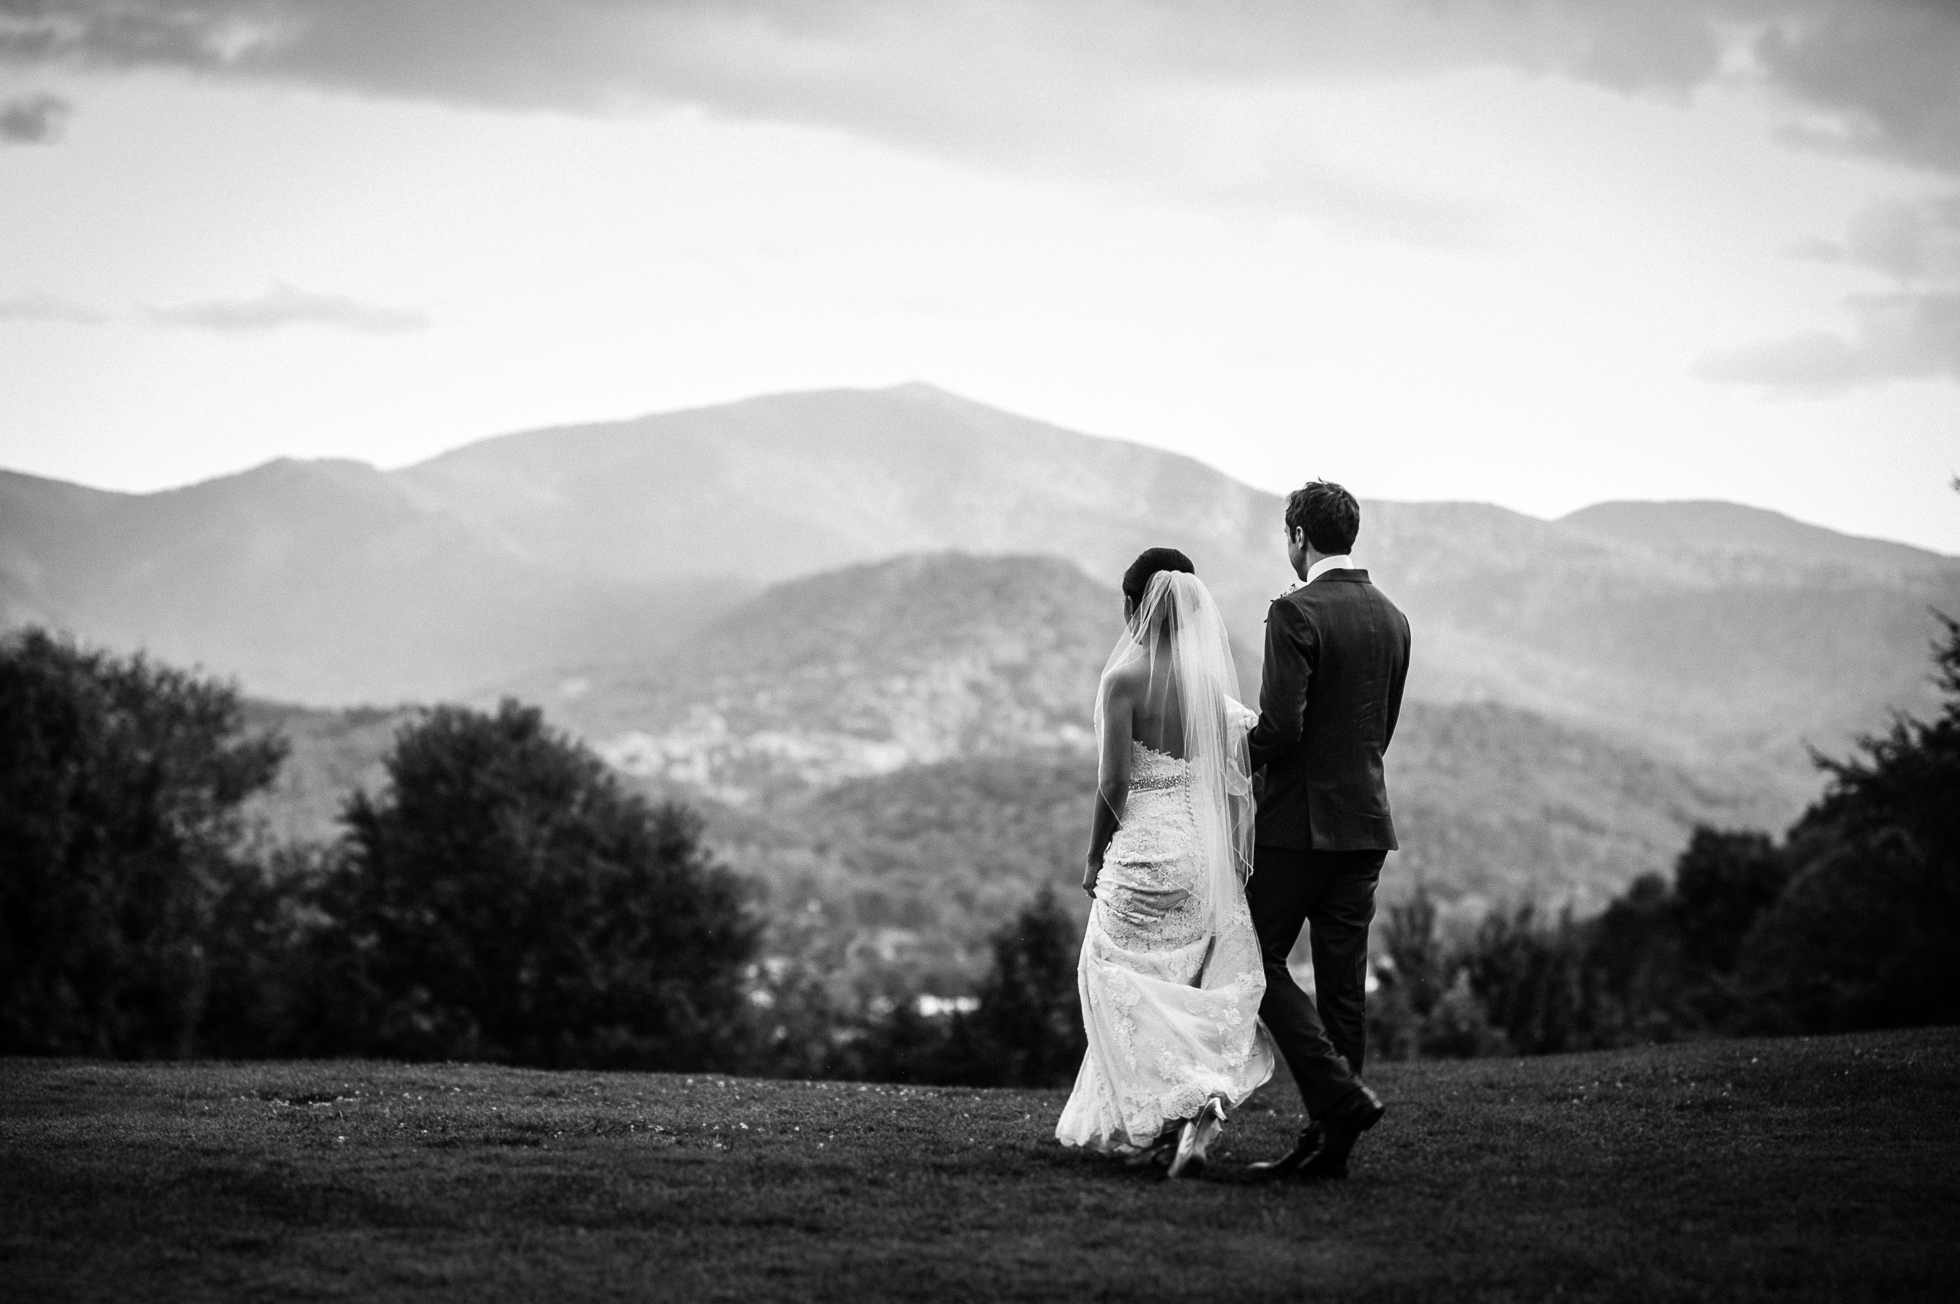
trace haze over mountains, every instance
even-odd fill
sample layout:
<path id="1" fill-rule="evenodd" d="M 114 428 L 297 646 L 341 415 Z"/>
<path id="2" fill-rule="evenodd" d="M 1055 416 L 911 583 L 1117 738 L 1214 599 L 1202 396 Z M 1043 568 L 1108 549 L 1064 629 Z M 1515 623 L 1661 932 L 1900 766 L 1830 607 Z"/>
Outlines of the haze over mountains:
<path id="1" fill-rule="evenodd" d="M 788 394 L 622 422 L 542 430 L 488 439 L 393 473 L 350 462 L 281 462 L 169 492 L 134 496 L 0 473 L 0 622 L 57 624 L 84 637 L 235 675 L 256 695 L 324 705 L 459 697 L 543 671 L 630 663 L 683 640 L 687 632 L 771 582 L 914 551 L 1058 555 L 1108 584 L 1142 547 L 1167 543 L 1192 553 L 1255 663 L 1265 601 L 1291 581 L 1279 545 L 1280 501 L 1183 456 L 1048 426 L 917 384 L 885 390 Z M 1833 747 L 1892 707 L 1930 707 L 1924 657 L 1929 605 L 1960 609 L 1960 559 L 1802 525 L 1771 513 L 1719 503 L 1605 504 L 1553 523 L 1477 504 L 1367 502 L 1358 559 L 1410 613 L 1419 639 L 1411 693 L 1424 699 L 1508 701 L 1676 749 L 1801 759 L 1802 740 Z"/>
<path id="2" fill-rule="evenodd" d="M 841 787 L 890 818 L 864 827 L 882 843 L 936 843 L 929 866 L 966 865 L 970 877 L 1029 861 L 1001 844 L 1001 831 L 1026 825 L 1026 809 L 1063 801 L 1038 862 L 1073 873 L 1087 823 L 1094 764 L 1088 757 L 1095 680 L 1119 627 L 1120 595 L 1057 558 L 916 553 L 782 583 L 708 625 L 690 648 L 655 668 L 595 674 L 558 685 L 557 717 L 599 744 L 615 765 L 660 790 L 704 798 L 781 826 L 771 835 L 746 825 L 758 842 L 782 848 L 856 843 L 820 835 Z M 1410 702 L 1388 760 L 1405 847 L 1398 864 L 1451 899 L 1554 897 L 1598 906 L 1640 869 L 1665 867 L 1696 823 L 1751 824 L 1775 818 L 1775 799 L 1749 783 L 1659 760 L 1637 748 L 1500 703 L 1449 704 Z M 1007 800 L 940 794 L 915 803 L 942 812 L 962 833 L 878 794 L 923 791 L 978 772 Z M 766 854 L 755 861 L 772 881 L 785 876 Z M 842 859 L 869 873 L 875 860 L 847 851 Z M 551 686 L 539 683 L 527 698 L 551 701 Z"/>
<path id="3" fill-rule="evenodd" d="M 542 703 L 653 795 L 681 797 L 703 812 L 720 853 L 762 885 L 777 920 L 818 921 L 839 956 L 857 955 L 872 993 L 960 990 L 980 976 L 989 931 L 1042 883 L 1060 887 L 1071 904 L 1094 785 L 1090 711 L 1097 674 L 1119 625 L 1119 594 L 1057 557 L 907 554 L 780 583 L 711 622 L 684 646 L 653 662 L 516 685 L 518 696 Z M 1387 887 L 1395 899 L 1419 882 L 1469 914 L 1483 903 L 1537 900 L 1599 908 L 1635 874 L 1668 866 L 1697 822 L 1756 826 L 1776 819 L 1775 799 L 1730 777 L 1660 760 L 1636 748 L 1508 705 L 1408 702 L 1388 761 L 1403 845 Z M 345 792 L 381 782 L 380 756 L 412 711 L 314 711 L 257 705 L 254 722 L 278 725 L 297 743 L 268 811 L 288 836 L 328 837 Z"/>
<path id="4" fill-rule="evenodd" d="M 1114 581 L 1141 548 L 1165 543 L 1188 551 L 1227 612 L 1253 694 L 1266 601 L 1291 581 L 1280 544 L 1281 502 L 1190 459 L 1019 418 L 920 384 L 891 389 L 778 395 L 713 408 L 491 438 L 397 472 L 347 462 L 282 462 L 166 493 L 130 496 L 0 472 L 0 624 L 49 623 L 89 640 L 239 677 L 249 695 L 323 707 L 521 696 L 540 703 L 645 784 L 702 802 L 724 838 L 793 900 L 800 873 L 866 921 L 939 916 L 887 879 L 952 856 L 985 882 L 988 865 L 1073 863 L 1082 815 L 1065 800 L 1095 678 L 1121 615 Z M 1605 503 L 1552 523 L 1484 504 L 1366 502 L 1357 559 L 1409 614 L 1416 634 L 1408 722 L 1390 761 L 1409 866 L 1452 893 L 1598 895 L 1667 860 L 1694 821 L 1779 825 L 1817 790 L 1805 744 L 1837 752 L 1895 708 L 1930 711 L 1928 606 L 1960 613 L 1960 559 L 1823 530 L 1732 503 Z M 279 712 L 304 743 L 288 776 L 287 827 L 317 829 L 350 776 L 368 775 L 399 715 Z M 908 800 L 947 814 L 958 840 L 902 816 Z M 979 783 L 994 798 L 955 799 L 961 783 Z"/>

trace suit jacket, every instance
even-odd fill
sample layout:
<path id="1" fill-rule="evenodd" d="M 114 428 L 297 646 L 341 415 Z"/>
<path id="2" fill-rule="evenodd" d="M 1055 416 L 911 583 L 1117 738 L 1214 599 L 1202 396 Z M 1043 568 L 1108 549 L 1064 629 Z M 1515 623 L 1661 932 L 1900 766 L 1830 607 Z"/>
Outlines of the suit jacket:
<path id="1" fill-rule="evenodd" d="M 1256 842 L 1280 847 L 1321 850 L 1393 850 L 1398 846 L 1386 790 L 1383 759 L 1398 720 L 1410 654 L 1410 629 L 1405 615 L 1358 569 L 1336 569 L 1274 600 L 1268 613 L 1259 720 L 1249 736 L 1250 764 L 1265 773 L 1256 818 Z"/>

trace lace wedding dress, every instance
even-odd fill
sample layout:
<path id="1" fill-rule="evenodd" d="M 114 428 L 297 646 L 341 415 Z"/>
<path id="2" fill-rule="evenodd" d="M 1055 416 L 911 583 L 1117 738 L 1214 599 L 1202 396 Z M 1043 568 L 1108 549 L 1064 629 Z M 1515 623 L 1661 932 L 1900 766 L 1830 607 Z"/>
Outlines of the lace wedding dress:
<path id="1" fill-rule="evenodd" d="M 1182 714 L 1185 758 L 1131 740 L 1106 739 L 1105 756 L 1126 745 L 1127 766 L 1105 764 L 1104 792 L 1119 816 L 1119 828 L 1106 848 L 1077 974 L 1089 1047 L 1055 1133 L 1064 1144 L 1128 1154 L 1149 1148 L 1169 1127 L 1196 1114 L 1214 1096 L 1230 1111 L 1270 1078 L 1275 1065 L 1270 1042 L 1256 1020 L 1264 984 L 1260 953 L 1242 885 L 1250 864 L 1251 800 L 1244 759 L 1244 736 L 1252 715 L 1226 690 L 1236 686 L 1222 629 L 1208 596 L 1192 575 L 1155 575 L 1124 645 L 1111 658 L 1112 670 L 1148 654 L 1152 637 L 1170 668 L 1163 699 Z M 1110 769 L 1127 769 L 1126 782 L 1109 783 Z"/>

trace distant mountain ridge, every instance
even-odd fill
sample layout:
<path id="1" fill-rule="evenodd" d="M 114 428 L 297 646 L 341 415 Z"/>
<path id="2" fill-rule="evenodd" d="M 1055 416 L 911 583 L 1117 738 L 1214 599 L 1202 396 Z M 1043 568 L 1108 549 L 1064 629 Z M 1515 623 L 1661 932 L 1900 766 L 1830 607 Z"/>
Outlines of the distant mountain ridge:
<path id="1" fill-rule="evenodd" d="M 145 649 L 164 659 L 238 677 L 255 693 L 318 703 L 438 699 L 524 671 L 595 656 L 637 656 L 667 646 L 706 614 L 753 589 L 720 575 L 632 579 L 546 571 L 516 546 L 414 496 L 389 475 L 359 462 L 281 462 L 157 495 L 118 495 L 0 471 L 0 625 L 46 624 L 119 649 Z"/>
<path id="2" fill-rule="evenodd" d="M 1698 558 L 1721 555 L 1754 557 L 1835 566 L 1881 579 L 1894 574 L 1934 574 L 1951 568 L 1957 559 L 1906 544 L 1852 536 L 1801 522 L 1775 512 L 1717 500 L 1689 500 L 1668 502 L 1615 501 L 1599 503 L 1561 517 L 1555 522 L 1667 554 Z"/>
<path id="3" fill-rule="evenodd" d="M 1097 577 L 1110 578 L 1157 537 L 1257 553 L 1274 584 L 1285 578 L 1284 560 L 1268 545 L 1277 527 L 1261 514 L 1276 500 L 1185 456 L 1063 429 L 987 407 L 923 384 L 874 391 L 845 390 L 784 394 L 612 423 L 527 432 L 481 441 L 393 474 L 411 491 L 468 516 L 530 555 L 627 576 L 727 573 L 770 581 L 901 553 L 950 549 L 987 553 L 1048 553 L 1070 558 Z"/>
<path id="4" fill-rule="evenodd" d="M 0 475 L 0 624 L 51 623 L 89 639 L 239 676 L 254 694 L 320 704 L 455 699 L 492 689 L 655 663 L 765 584 L 919 551 L 1056 555 L 1108 585 L 1141 547 L 1168 543 L 1190 553 L 1225 608 L 1248 672 L 1257 667 L 1266 601 L 1290 582 L 1279 542 L 1280 501 L 1182 455 L 1060 429 L 916 384 L 884 390 L 784 394 L 641 419 L 502 435 L 392 473 L 349 462 L 279 463 L 158 495 L 115 495 L 18 475 Z M 1795 803 L 1810 786 L 1806 744 L 1837 750 L 1893 708 L 1932 709 L 1924 662 L 1930 606 L 1960 611 L 1960 559 L 1844 536 L 1730 504 L 1604 504 L 1553 523 L 1483 504 L 1366 502 L 1357 559 L 1409 614 L 1417 632 L 1410 693 L 1417 701 L 1506 703 L 1688 763 L 1730 765 Z"/>

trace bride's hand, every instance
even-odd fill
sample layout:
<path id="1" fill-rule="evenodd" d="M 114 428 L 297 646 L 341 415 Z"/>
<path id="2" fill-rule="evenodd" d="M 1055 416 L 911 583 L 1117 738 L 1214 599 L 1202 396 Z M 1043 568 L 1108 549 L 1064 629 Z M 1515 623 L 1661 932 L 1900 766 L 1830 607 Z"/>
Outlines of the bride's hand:
<path id="1" fill-rule="evenodd" d="M 1095 895 L 1095 888 L 1102 866 L 1101 859 L 1094 857 L 1087 857 L 1085 864 L 1085 870 L 1082 883 L 1083 891 L 1093 899 Z"/>

